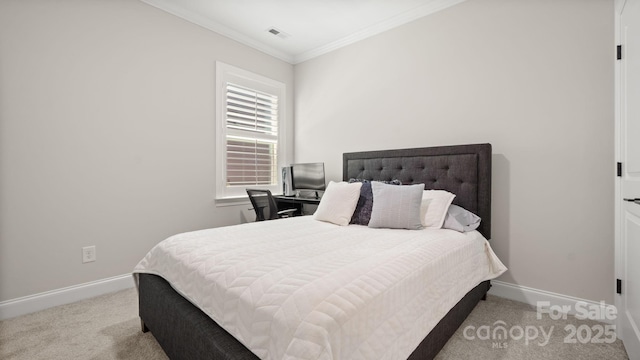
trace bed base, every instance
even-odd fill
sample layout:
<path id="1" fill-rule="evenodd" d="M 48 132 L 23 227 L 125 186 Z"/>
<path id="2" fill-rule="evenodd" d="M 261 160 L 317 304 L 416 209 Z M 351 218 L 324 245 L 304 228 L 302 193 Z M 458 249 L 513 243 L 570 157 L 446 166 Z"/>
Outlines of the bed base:
<path id="1" fill-rule="evenodd" d="M 245 347 L 204 313 L 179 294 L 161 277 L 150 274 L 139 274 L 139 313 L 141 320 L 143 333 L 150 330 L 169 358 L 174 360 L 187 359 L 191 360 L 208 359 L 235 359 L 242 360 L 259 358 Z M 466 294 L 447 314 L 435 327 L 410 356 L 409 360 L 418 360 L 433 359 L 474 308 L 477 303 L 485 297 L 490 285 L 489 281 L 484 281 Z"/>

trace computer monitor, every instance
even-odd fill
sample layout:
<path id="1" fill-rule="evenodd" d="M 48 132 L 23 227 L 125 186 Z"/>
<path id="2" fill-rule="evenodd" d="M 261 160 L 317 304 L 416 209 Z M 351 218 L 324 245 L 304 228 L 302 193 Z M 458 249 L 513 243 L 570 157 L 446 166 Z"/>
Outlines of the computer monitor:
<path id="1" fill-rule="evenodd" d="M 326 187 L 325 180 L 324 163 L 301 163 L 299 164 L 292 164 L 291 167 L 292 189 L 300 194 L 298 195 L 304 197 L 304 196 L 311 197 L 310 193 L 314 194 L 317 199 L 319 196 L 318 191 L 324 191 Z"/>

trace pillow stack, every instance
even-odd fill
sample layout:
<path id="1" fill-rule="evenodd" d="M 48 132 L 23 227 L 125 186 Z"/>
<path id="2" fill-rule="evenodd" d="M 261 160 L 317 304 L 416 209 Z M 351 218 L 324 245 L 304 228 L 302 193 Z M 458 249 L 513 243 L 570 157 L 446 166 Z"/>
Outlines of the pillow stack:
<path id="1" fill-rule="evenodd" d="M 424 184 L 403 185 L 397 180 L 386 182 L 352 179 L 348 182 L 330 182 L 314 215 L 315 219 L 343 226 L 351 224 L 366 225 L 372 228 L 413 229 L 439 229 L 444 228 L 464 232 L 475 230 L 479 226 L 481 218 L 464 208 L 452 204 L 456 195 L 444 190 L 424 190 Z"/>
<path id="2" fill-rule="evenodd" d="M 373 194 L 371 185 L 371 181 L 360 179 L 350 179 L 349 183 L 357 182 L 362 183 L 360 191 L 360 196 L 354 212 L 351 219 L 350 224 L 368 225 L 370 220 L 373 206 Z M 390 181 L 381 181 L 386 184 L 397 185 L 402 185 L 401 181 L 397 180 L 392 180 Z"/>

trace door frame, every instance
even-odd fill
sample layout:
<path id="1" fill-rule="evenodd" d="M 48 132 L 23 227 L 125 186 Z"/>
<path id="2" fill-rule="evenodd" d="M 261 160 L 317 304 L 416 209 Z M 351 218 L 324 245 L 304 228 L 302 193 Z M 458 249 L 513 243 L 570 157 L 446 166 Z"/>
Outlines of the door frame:
<path id="1" fill-rule="evenodd" d="M 615 241 L 614 258 L 614 279 L 612 279 L 612 288 L 614 295 L 614 304 L 617 309 L 621 309 L 623 299 L 621 295 L 617 293 L 616 285 L 617 279 L 621 279 L 624 274 L 623 262 L 624 256 L 622 244 L 622 215 L 621 208 L 622 204 L 621 181 L 621 177 L 615 177 L 614 224 L 614 237 Z M 615 129 L 615 162 L 612 167 L 612 173 L 615 174 L 617 163 L 622 161 L 621 154 L 621 63 L 612 56 L 615 62 L 614 69 L 614 107 Z M 615 43 L 612 49 L 612 55 L 614 47 L 621 44 L 621 34 L 620 30 L 621 22 L 621 12 L 625 4 L 626 0 L 614 0 L 614 39 Z M 617 337 L 622 340 L 624 337 L 620 320 L 620 316 L 618 316 L 615 321 Z"/>
<path id="2" fill-rule="evenodd" d="M 614 303 L 617 309 L 617 316 L 615 322 L 617 337 L 624 341 L 626 336 L 622 323 L 623 314 L 626 312 L 626 305 L 624 296 L 626 281 L 625 276 L 626 272 L 625 265 L 625 243 L 623 243 L 624 223 L 624 215 L 623 208 L 625 205 L 623 199 L 623 188 L 622 190 L 623 177 L 617 176 L 615 182 L 615 197 L 614 204 L 615 227 L 614 232 L 615 244 L 614 271 L 616 279 L 612 281 L 614 292 Z M 616 162 L 622 162 L 622 166 L 625 166 L 622 157 L 622 146 L 623 142 L 622 135 L 622 88 L 623 84 L 622 73 L 622 62 L 615 59 L 614 76 L 614 99 L 615 133 L 615 154 Z M 614 0 L 615 46 L 622 44 L 621 23 L 621 14 L 624 7 L 628 0 Z M 618 294 L 616 290 L 616 283 L 617 279 L 622 279 L 622 294 Z M 624 60 L 624 45 L 621 54 Z"/>

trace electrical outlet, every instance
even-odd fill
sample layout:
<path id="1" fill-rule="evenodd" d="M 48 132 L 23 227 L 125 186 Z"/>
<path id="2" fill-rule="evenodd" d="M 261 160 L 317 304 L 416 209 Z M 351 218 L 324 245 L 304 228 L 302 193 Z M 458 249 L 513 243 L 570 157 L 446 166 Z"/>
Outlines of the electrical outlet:
<path id="1" fill-rule="evenodd" d="M 87 247 L 83 247 L 82 250 L 82 262 L 85 263 L 92 262 L 96 261 L 96 247 L 94 246 L 89 246 Z"/>

